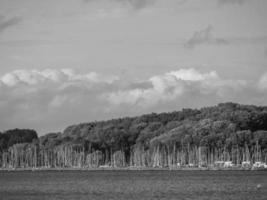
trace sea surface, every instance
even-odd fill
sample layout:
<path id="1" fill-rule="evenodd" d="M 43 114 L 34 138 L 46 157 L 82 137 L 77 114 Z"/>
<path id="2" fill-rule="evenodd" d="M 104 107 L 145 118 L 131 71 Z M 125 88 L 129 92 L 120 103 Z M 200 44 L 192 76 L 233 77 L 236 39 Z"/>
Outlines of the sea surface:
<path id="1" fill-rule="evenodd" d="M 94 199 L 101 200 L 120 199 L 135 200 L 150 199 L 148 200 L 161 199 L 190 200 L 194 199 L 203 200 L 219 200 L 223 199 L 228 200 L 267 200 L 267 171 L 160 171 L 156 171 L 16 171 L 8 172 L 0 171 L 0 199 L 7 200 L 17 199 L 21 200 L 42 199 L 52 200 L 57 199 L 71 200 L 76 199 L 92 200 Z"/>

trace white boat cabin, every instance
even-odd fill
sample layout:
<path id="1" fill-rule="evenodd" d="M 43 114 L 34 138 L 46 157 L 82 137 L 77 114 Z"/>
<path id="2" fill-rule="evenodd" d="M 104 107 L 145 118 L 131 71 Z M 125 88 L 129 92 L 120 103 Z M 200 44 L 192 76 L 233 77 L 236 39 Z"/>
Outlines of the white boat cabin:
<path id="1" fill-rule="evenodd" d="M 250 161 L 243 161 L 242 163 L 242 167 L 250 167 L 251 165 Z"/>
<path id="2" fill-rule="evenodd" d="M 255 162 L 253 165 L 254 168 L 267 168 L 266 163 L 260 162 Z"/>
<path id="3" fill-rule="evenodd" d="M 233 167 L 233 165 L 232 161 L 228 161 L 224 162 L 224 167 Z"/>

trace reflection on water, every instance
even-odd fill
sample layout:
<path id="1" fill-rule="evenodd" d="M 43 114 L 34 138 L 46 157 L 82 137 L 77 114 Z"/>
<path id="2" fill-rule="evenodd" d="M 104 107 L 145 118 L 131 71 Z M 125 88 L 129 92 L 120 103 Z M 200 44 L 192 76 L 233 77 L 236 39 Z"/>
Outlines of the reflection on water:
<path id="1" fill-rule="evenodd" d="M 261 200 L 265 200 L 267 196 L 267 171 L 64 171 L 60 172 L 56 171 L 36 171 L 34 172 L 19 171 L 15 172 L 0 172 L 0 199 L 87 199 L 97 199 L 101 200 L 110 199 L 139 199 L 199 199 L 223 199 L 227 200 L 231 199 L 236 200 L 254 199 Z"/>

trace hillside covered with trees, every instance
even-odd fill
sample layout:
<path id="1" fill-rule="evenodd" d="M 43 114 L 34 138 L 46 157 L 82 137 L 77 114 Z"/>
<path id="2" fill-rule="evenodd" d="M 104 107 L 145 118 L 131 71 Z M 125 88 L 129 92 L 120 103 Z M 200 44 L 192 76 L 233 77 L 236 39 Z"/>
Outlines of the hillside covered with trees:
<path id="1" fill-rule="evenodd" d="M 42 167 L 53 168 L 96 168 L 100 166 L 123 167 L 168 167 L 177 166 L 177 162 L 182 166 L 213 166 L 216 161 L 231 161 L 236 165 L 240 165 L 244 160 L 253 163 L 257 161 L 267 162 L 267 107 L 262 107 L 250 105 L 241 105 L 234 103 L 223 103 L 213 107 L 207 107 L 199 109 L 185 109 L 178 111 L 158 114 L 154 113 L 135 117 L 128 117 L 103 121 L 86 123 L 69 126 L 61 133 L 50 133 L 38 138 L 37 133 L 33 130 L 25 130 L 17 129 L 5 131 L 0 134 L 0 167 L 5 168 L 38 168 Z"/>

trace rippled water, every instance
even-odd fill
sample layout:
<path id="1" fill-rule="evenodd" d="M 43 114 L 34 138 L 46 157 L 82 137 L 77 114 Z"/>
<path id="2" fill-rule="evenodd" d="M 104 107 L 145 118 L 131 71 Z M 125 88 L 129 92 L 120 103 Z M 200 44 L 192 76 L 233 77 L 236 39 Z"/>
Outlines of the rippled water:
<path id="1" fill-rule="evenodd" d="M 101 200 L 110 199 L 139 199 L 183 199 L 187 200 L 196 199 L 209 199 L 214 200 L 219 199 L 232 200 L 243 200 L 248 199 L 267 200 L 267 171 L 61 171 L 38 171 L 32 172 L 28 171 L 17 171 L 15 172 L 0 172 L 0 199 L 87 199 L 97 199 Z"/>

